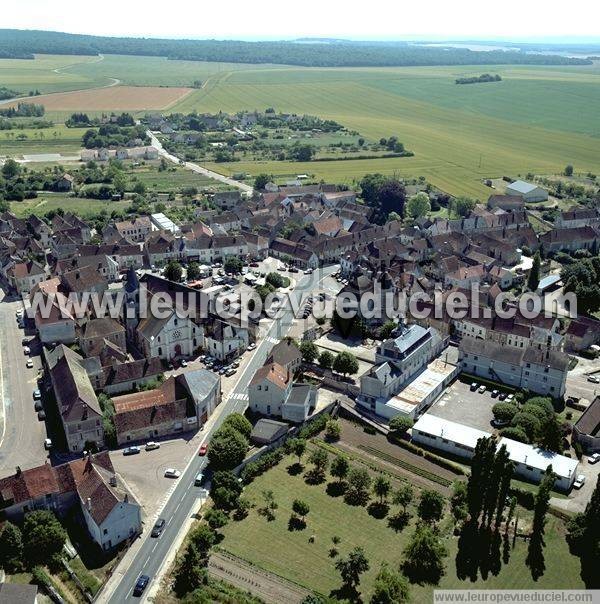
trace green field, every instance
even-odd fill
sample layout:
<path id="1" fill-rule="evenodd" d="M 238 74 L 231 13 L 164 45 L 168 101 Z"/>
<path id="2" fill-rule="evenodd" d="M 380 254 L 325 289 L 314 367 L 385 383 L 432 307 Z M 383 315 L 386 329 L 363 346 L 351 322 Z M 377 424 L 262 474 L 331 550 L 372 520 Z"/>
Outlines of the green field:
<path id="1" fill-rule="evenodd" d="M 246 488 L 244 495 L 260 507 L 263 503 L 261 492 L 272 489 L 278 507 L 275 521 L 269 522 L 253 509 L 245 520 L 231 523 L 223 529 L 225 537 L 220 547 L 263 568 L 308 588 L 326 594 L 340 586 L 340 578 L 329 552 L 334 534 L 342 538 L 337 550 L 343 555 L 356 546 L 364 547 L 371 567 L 361 581 L 362 596 L 369 593 L 381 562 L 386 561 L 394 568 L 403 560 L 402 551 L 414 530 L 414 519 L 400 534 L 389 529 L 385 520 L 377 520 L 370 516 L 365 508 L 349 506 L 342 499 L 328 496 L 325 491 L 325 485 L 307 486 L 301 476 L 290 476 L 285 468 L 296 459 L 286 458 L 276 467 L 257 479 Z M 497 576 L 490 575 L 486 581 L 480 579 L 474 583 L 457 579 L 454 560 L 457 550 L 457 538 L 448 536 L 444 539 L 449 550 L 446 573 L 439 587 L 454 589 L 485 588 L 511 589 L 524 588 L 584 588 L 579 576 L 579 560 L 569 554 L 561 523 L 550 516 L 546 532 L 546 573 L 534 584 L 525 563 L 527 547 L 520 539 L 511 553 L 509 563 L 504 565 Z M 287 525 L 291 512 L 291 503 L 296 498 L 301 498 L 309 504 L 311 510 L 307 518 L 307 528 L 302 531 L 289 531 Z M 419 602 L 430 601 L 432 587 L 412 585 L 412 601 Z M 308 537 L 315 535 L 315 543 L 309 543 Z"/>
<path id="2" fill-rule="evenodd" d="M 33 213 L 40 216 L 54 210 L 61 209 L 65 212 L 72 212 L 82 217 L 91 216 L 105 209 L 110 213 L 114 210 L 126 210 L 130 205 L 130 201 L 121 201 L 117 202 L 92 199 L 86 199 L 70 197 L 66 194 L 44 192 L 39 194 L 38 198 L 11 203 L 11 211 L 19 217 L 23 217 Z"/>
<path id="3" fill-rule="evenodd" d="M 372 171 L 424 177 L 449 193 L 486 197 L 489 192 L 481 183 L 482 179 L 509 175 L 515 177 L 529 173 L 556 174 L 569 162 L 577 172 L 599 171 L 600 152 L 600 65 L 555 67 L 535 66 L 488 66 L 485 70 L 502 75 L 502 82 L 457 86 L 454 78 L 482 73 L 482 66 L 377 68 L 315 68 L 171 61 L 162 58 L 109 56 L 103 58 L 77 57 L 44 57 L 31 61 L 0 60 L 0 83 L 17 89 L 64 90 L 104 85 L 116 78 L 126 85 L 191 85 L 195 79 L 203 82 L 203 88 L 195 91 L 173 107 L 173 111 L 227 112 L 274 107 L 277 111 L 307 113 L 335 120 L 371 140 L 396 135 L 416 157 L 304 164 L 278 163 L 217 165 L 218 170 L 229 173 L 245 171 L 251 174 L 266 170 L 280 176 L 308 173 L 320 178 L 349 183 Z"/>
<path id="4" fill-rule="evenodd" d="M 7 130 L 0 130 L 0 156 L 6 155 L 14 157 L 30 154 L 59 153 L 66 155 L 80 155 L 82 137 L 86 130 L 85 128 L 69 128 L 61 124 L 56 124 L 50 128 L 36 129 L 31 128 Z M 23 135 L 27 138 L 22 139 Z"/>
<path id="5" fill-rule="evenodd" d="M 136 180 L 143 182 L 146 186 L 149 192 L 165 193 L 174 192 L 180 192 L 181 188 L 194 187 L 200 190 L 205 188 L 209 188 L 215 190 L 226 190 L 230 188 L 226 185 L 203 175 L 180 167 L 172 168 L 166 171 L 158 171 L 156 167 L 149 163 L 134 170 L 136 171 L 130 175 L 129 184 L 132 185 Z"/>

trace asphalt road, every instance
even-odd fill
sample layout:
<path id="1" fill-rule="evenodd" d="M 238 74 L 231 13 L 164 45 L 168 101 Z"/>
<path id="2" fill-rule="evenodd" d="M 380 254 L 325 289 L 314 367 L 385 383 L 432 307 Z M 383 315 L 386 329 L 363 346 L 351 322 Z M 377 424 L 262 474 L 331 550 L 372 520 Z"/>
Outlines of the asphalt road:
<path id="1" fill-rule="evenodd" d="M 99 596 L 98 602 L 116 604 L 141 601 L 132 595 L 133 588 L 139 576 L 143 574 L 150 576 L 151 582 L 143 594 L 142 599 L 151 591 L 152 582 L 160 579 L 161 568 L 187 519 L 198 510 L 201 489 L 193 485 L 195 476 L 206 467 L 208 459 L 198 456 L 196 451 L 179 479 L 173 491 L 159 515 L 167 520 L 167 525 L 161 537 L 156 539 L 150 537 L 151 526 L 146 526 L 142 536 L 143 542 L 127 568 L 117 568 L 115 573 L 121 577 L 110 593 L 106 591 Z M 257 369 L 263 365 L 273 345 L 287 333 L 293 321 L 293 314 L 289 302 L 264 330 L 262 339 L 258 345 L 251 360 L 241 373 L 233 389 L 225 398 L 218 410 L 219 416 L 204 436 L 201 442 L 208 442 L 211 436 L 229 414 L 233 412 L 243 412 L 247 406 L 247 386 Z M 321 280 L 336 271 L 338 267 L 332 266 L 298 278 L 297 288 L 289 294 L 297 301 L 318 287 Z"/>
<path id="2" fill-rule="evenodd" d="M 213 179 L 238 189 L 244 192 L 251 193 L 253 192 L 253 187 L 244 183 L 235 180 L 213 171 L 207 169 L 193 162 L 183 162 L 185 167 L 195 172 L 209 177 Z M 159 140 L 149 129 L 146 133 L 151 138 L 151 145 L 157 149 L 159 153 L 159 155 L 170 161 L 179 165 L 181 163 L 180 159 L 166 151 Z"/>
<path id="3" fill-rule="evenodd" d="M 43 444 L 46 437 L 46 427 L 44 422 L 38 420 L 34 407 L 33 392 L 37 387 L 37 377 L 38 369 L 41 365 L 39 356 L 32 356 L 34 368 L 26 368 L 27 357 L 23 351 L 22 340 L 26 333 L 18 327 L 15 313 L 22 305 L 21 301 L 7 301 L 0 290 L 0 356 L 0 477 L 14 472 L 16 466 L 26 469 L 43 464 L 47 457 Z"/>

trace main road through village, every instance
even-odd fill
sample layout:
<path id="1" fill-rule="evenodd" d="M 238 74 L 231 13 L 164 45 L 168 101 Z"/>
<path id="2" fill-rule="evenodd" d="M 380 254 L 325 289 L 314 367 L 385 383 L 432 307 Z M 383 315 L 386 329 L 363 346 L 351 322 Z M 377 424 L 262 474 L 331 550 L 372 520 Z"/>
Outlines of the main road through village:
<path id="1" fill-rule="evenodd" d="M 206 468 L 208 461 L 205 457 L 198 457 L 197 450 L 186 467 L 160 513 L 160 517 L 165 518 L 167 524 L 161 537 L 157 539 L 150 537 L 151 524 L 147 519 L 144 533 L 132 547 L 137 550 L 133 556 L 126 556 L 117 568 L 97 600 L 102 603 L 119 604 L 126 602 L 141 601 L 132 595 L 133 588 L 139 576 L 143 574 L 150 577 L 151 581 L 142 598 L 147 598 L 149 593 L 156 589 L 156 584 L 170 557 L 190 519 L 198 510 L 202 502 L 201 489 L 193 485 L 195 476 Z M 298 281 L 297 286 L 289 295 L 294 304 L 287 301 L 270 324 L 263 330 L 262 337 L 250 361 L 242 372 L 232 391 L 228 393 L 215 413 L 216 420 L 209 423 L 201 443 L 210 441 L 211 436 L 229 414 L 235 412 L 244 412 L 247 405 L 247 387 L 256 370 L 264 364 L 274 343 L 285 336 L 291 327 L 294 317 L 292 308 L 300 304 L 305 295 L 317 288 L 322 280 L 336 271 L 338 267 L 332 266 L 314 271 L 311 275 L 305 275 Z"/>

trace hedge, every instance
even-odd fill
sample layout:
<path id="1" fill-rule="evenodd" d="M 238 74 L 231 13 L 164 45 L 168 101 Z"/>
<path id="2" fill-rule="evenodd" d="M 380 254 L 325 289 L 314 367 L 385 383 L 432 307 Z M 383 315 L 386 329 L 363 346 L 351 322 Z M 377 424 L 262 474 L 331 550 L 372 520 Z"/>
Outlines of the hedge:
<path id="1" fill-rule="evenodd" d="M 427 450 L 417 446 L 393 434 L 389 434 L 388 438 L 391 442 L 424 458 L 458 475 L 466 475 L 465 470 L 457 464 L 449 460 L 435 454 Z"/>
<path id="2" fill-rule="evenodd" d="M 282 448 L 280 447 L 272 451 L 264 454 L 257 460 L 249 463 L 244 467 L 240 473 L 240 477 L 244 484 L 248 484 L 257 477 L 278 464 L 283 459 L 284 455 Z"/>

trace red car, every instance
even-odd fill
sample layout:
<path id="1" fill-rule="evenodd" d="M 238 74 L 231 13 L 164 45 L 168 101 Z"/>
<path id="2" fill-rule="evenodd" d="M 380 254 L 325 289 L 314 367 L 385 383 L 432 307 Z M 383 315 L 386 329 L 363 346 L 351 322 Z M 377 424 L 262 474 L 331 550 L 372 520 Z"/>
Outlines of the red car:
<path id="1" fill-rule="evenodd" d="M 207 444 L 203 444 L 199 449 L 199 453 L 198 451 L 199 456 L 203 456 L 206 455 L 208 447 L 208 445 Z"/>

